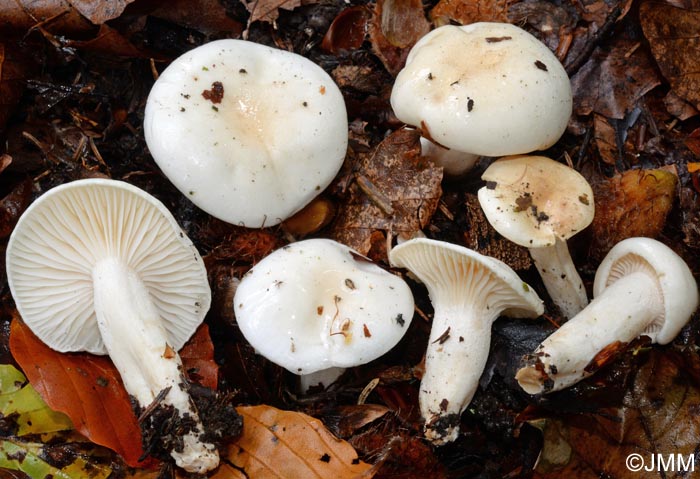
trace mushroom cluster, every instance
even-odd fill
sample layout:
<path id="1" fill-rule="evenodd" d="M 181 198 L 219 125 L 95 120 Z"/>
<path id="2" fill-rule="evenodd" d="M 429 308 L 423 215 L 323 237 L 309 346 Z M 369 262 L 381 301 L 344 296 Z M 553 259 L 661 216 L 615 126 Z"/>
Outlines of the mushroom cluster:
<path id="1" fill-rule="evenodd" d="M 125 388 L 142 411 L 159 399 L 159 407 L 171 407 L 184 432 L 170 453 L 177 465 L 190 472 L 202 473 L 218 467 L 219 455 L 214 445 L 201 439 L 205 433 L 197 411 L 188 393 L 188 383 L 184 376 L 178 351 L 201 323 L 210 306 L 211 294 L 204 265 L 199 253 L 161 202 L 138 188 L 120 181 L 101 179 L 90 179 L 71 182 L 52 189 L 35 201 L 22 215 L 11 236 L 6 255 L 8 283 L 22 319 L 45 344 L 60 352 L 80 351 L 109 356 L 120 374 Z"/>

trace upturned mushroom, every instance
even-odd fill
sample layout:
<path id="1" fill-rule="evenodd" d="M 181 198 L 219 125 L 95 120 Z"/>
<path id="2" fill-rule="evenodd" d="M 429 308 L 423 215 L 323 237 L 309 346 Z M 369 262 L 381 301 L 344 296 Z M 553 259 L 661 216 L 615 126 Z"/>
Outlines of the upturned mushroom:
<path id="1" fill-rule="evenodd" d="M 594 299 L 583 311 L 563 325 L 543 342 L 528 359 L 529 364 L 518 371 L 516 378 L 523 389 L 530 394 L 548 393 L 566 388 L 595 373 L 594 360 L 600 352 L 611 346 L 623 346 L 641 335 L 648 336 L 652 343 L 668 344 L 679 332 L 699 305 L 698 287 L 687 264 L 672 250 L 664 244 L 649 238 L 629 238 L 615 245 L 601 263 L 594 281 Z"/>
<path id="2" fill-rule="evenodd" d="M 290 244 L 274 252 L 255 265 L 243 278 L 234 295 L 234 309 L 237 322 L 244 336 L 259 354 L 301 377 L 303 391 L 320 382 L 326 387 L 337 378 L 344 369 L 374 360 L 395 346 L 408 329 L 414 312 L 413 296 L 407 284 L 399 277 L 389 273 L 345 245 L 326 239 L 311 239 Z"/>
<path id="3" fill-rule="evenodd" d="M 592 189 L 583 176 L 567 166 L 542 156 L 514 156 L 500 159 L 491 164 L 483 173 L 482 178 L 487 184 L 478 191 L 478 199 L 489 222 L 502 236 L 517 244 L 528 248 L 549 295 L 565 317 L 570 318 L 584 308 L 588 302 L 586 290 L 570 255 L 566 240 L 585 228 L 592 222 L 595 210 Z"/>
<path id="4" fill-rule="evenodd" d="M 522 29 L 510 24 L 484 22 L 461 26 L 446 25 L 435 29 L 420 39 L 409 52 L 404 69 L 397 76 L 391 95 L 391 105 L 397 117 L 407 124 L 420 128 L 425 137 L 445 148 L 483 156 L 500 156 L 526 153 L 547 148 L 555 143 L 564 131 L 572 111 L 572 94 L 568 76 L 557 58 L 544 44 Z"/>
<path id="5" fill-rule="evenodd" d="M 473 397 L 488 357 L 492 324 L 500 315 L 533 318 L 543 314 L 543 305 L 537 294 L 506 265 L 498 260 L 481 255 L 467 248 L 435 240 L 421 238 L 407 241 L 393 248 L 389 254 L 392 266 L 408 268 L 427 287 L 434 309 L 434 315 L 425 362 L 425 371 L 420 385 L 419 402 L 423 418 L 426 438 L 436 445 L 442 445 L 455 440 L 458 435 L 461 414 Z"/>
<path id="6" fill-rule="evenodd" d="M 22 319 L 45 344 L 60 352 L 81 351 L 102 355 L 108 354 L 119 372 L 127 392 L 134 398 L 140 410 L 153 406 L 173 409 L 173 415 L 184 431 L 170 453 L 177 465 L 190 472 L 204 473 L 215 468 L 220 460 L 214 445 L 202 440 L 204 430 L 197 411 L 190 397 L 180 358 L 177 353 L 201 322 L 209 307 L 211 295 L 204 266 L 198 252 L 163 204 L 139 188 L 119 181 L 100 179 L 87 179 L 64 184 L 45 193 L 29 207 L 21 217 L 9 241 L 6 256 L 8 283 Z"/>
<path id="7" fill-rule="evenodd" d="M 316 64 L 297 54 L 242 40 L 227 39 L 211 42 L 189 51 L 172 62 L 161 74 L 150 92 L 145 109 L 144 135 L 154 160 L 174 185 L 199 208 L 224 221 L 253 228 L 278 224 L 300 210 L 329 185 L 343 163 L 348 141 L 346 109 L 341 92 L 328 74 Z"/>

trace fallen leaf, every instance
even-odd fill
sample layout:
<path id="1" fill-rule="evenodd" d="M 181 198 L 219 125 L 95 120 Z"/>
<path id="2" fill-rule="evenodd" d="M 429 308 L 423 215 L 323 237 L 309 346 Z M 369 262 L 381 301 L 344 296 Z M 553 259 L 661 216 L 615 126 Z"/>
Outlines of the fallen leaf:
<path id="1" fill-rule="evenodd" d="M 141 430 L 118 372 L 107 356 L 98 356 L 85 353 L 58 353 L 44 344 L 20 320 L 14 319 L 11 326 L 10 345 L 13 356 L 26 374 L 33 386 L 52 409 L 66 414 L 71 419 L 76 430 L 95 443 L 109 448 L 120 454 L 131 467 L 144 467 L 153 463 L 147 461 L 142 463 L 138 460 L 143 454 L 141 442 Z M 209 335 L 206 326 L 199 329 L 191 341 L 182 350 L 187 360 L 182 359 L 185 369 L 196 368 L 206 384 L 216 384 L 216 376 L 207 376 L 212 372 L 200 361 L 211 360 L 213 355 L 213 346 L 204 338 Z M 193 358 L 200 354 L 205 355 L 192 362 Z"/>
<path id="2" fill-rule="evenodd" d="M 5 438 L 0 441 L 0 467 L 22 471 L 32 478 L 81 479 L 106 479 L 113 473 L 112 469 L 76 454 L 72 454 L 68 464 L 52 465 L 50 459 L 50 451 L 52 446 L 40 443 L 28 442 L 13 438 Z"/>
<path id="3" fill-rule="evenodd" d="M 672 91 L 670 91 L 663 100 L 667 110 L 670 114 L 676 117 L 680 120 L 683 121 L 699 114 L 698 110 L 689 103 L 681 98 Z"/>
<path id="4" fill-rule="evenodd" d="M 396 75 L 403 67 L 411 47 L 423 36 L 429 32 L 430 25 L 425 17 L 421 0 L 378 0 L 375 6 L 373 17 L 369 25 L 369 33 L 373 51 L 392 75 Z"/>
<path id="5" fill-rule="evenodd" d="M 640 236 L 655 238 L 659 235 L 665 224 L 667 216 L 671 209 L 676 193 L 678 178 L 675 172 L 661 169 L 651 170 L 629 170 L 608 180 L 591 184 L 594 192 L 596 214 L 591 226 L 593 231 L 589 252 L 595 260 L 601 260 L 614 245 L 625 238 Z"/>
<path id="6" fill-rule="evenodd" d="M 696 108 L 700 108 L 700 11 L 683 9 L 661 2 L 643 2 L 640 6 L 639 16 L 644 35 L 648 41 L 653 55 L 659 68 L 677 95 L 693 104 Z"/>
<path id="7" fill-rule="evenodd" d="M 128 4 L 132 3 L 135 0 L 67 0 L 74 8 L 95 25 L 100 25 L 109 20 L 115 19 L 120 16 Z"/>
<path id="8" fill-rule="evenodd" d="M 578 414 L 562 414 L 533 421 L 543 432 L 544 444 L 537 470 L 533 477 L 537 479 L 552 479 L 564 477 L 572 479 L 623 478 L 632 477 L 641 479 L 694 477 L 690 471 L 685 471 L 677 459 L 682 458 L 686 466 L 694 463 L 697 445 L 700 441 L 700 420 L 696 412 L 700 404 L 700 390 L 664 351 L 651 350 L 637 371 L 632 371 L 631 383 L 620 403 Z M 666 468 L 663 475 L 651 463 L 652 457 L 656 460 L 673 458 L 676 468 Z M 632 470 L 629 466 L 639 466 L 642 462 L 626 462 L 630 454 L 636 454 L 646 465 L 646 469 Z"/>
<path id="9" fill-rule="evenodd" d="M 23 63 L 15 55 L 22 52 L 12 48 L 12 44 L 0 43 L 0 133 L 4 132 L 5 126 L 9 118 L 20 99 L 24 90 L 24 85 L 26 73 L 26 69 Z M 2 25 L 2 18 L 0 15 L 0 25 Z"/>
<path id="10" fill-rule="evenodd" d="M 575 113 L 585 116 L 595 112 L 608 118 L 621 119 L 634 108 L 637 101 L 650 90 L 661 83 L 652 60 L 645 49 L 640 47 L 640 43 L 620 38 L 609 48 L 597 48 L 591 57 L 571 79 Z"/>
<path id="11" fill-rule="evenodd" d="M 0 238 L 5 238 L 9 236 L 18 220 L 21 215 L 28 206 L 31 200 L 31 196 L 33 181 L 30 179 L 23 181 L 6 196 L 0 200 Z"/>
<path id="12" fill-rule="evenodd" d="M 214 360 L 214 347 L 209 332 L 208 324 L 202 324 L 179 352 L 184 367 L 190 380 L 211 389 L 216 390 L 218 386 L 218 367 Z"/>
<path id="13" fill-rule="evenodd" d="M 331 53 L 336 54 L 342 51 L 351 51 L 360 48 L 365 39 L 367 32 L 369 19 L 371 18 L 371 11 L 365 6 L 353 6 L 340 12 L 333 21 L 330 26 L 322 41 L 322 48 Z"/>
<path id="14" fill-rule="evenodd" d="M 29 434 L 39 434 L 73 429 L 73 425 L 68 417 L 61 413 L 51 410 L 42 399 L 23 374 L 11 365 L 0 365 L 0 412 L 2 419 L 0 423 L 0 428 L 5 435 L 22 436 Z"/>
<path id="15" fill-rule="evenodd" d="M 72 34 L 92 30 L 94 26 L 65 0 L 13 0 L 3 2 L 0 11 L 0 24 L 6 32 L 24 32 L 41 23 L 43 28 L 57 34 Z"/>
<path id="16" fill-rule="evenodd" d="M 441 193 L 442 169 L 427 162 L 420 156 L 419 134 L 416 130 L 402 129 L 393 133 L 381 142 L 373 152 L 361 155 L 353 169 L 353 181 L 347 201 L 342 202 L 329 236 L 365 255 L 370 251 L 372 233 L 378 230 L 410 236 L 425 227 L 429 222 L 437 207 Z"/>
<path id="17" fill-rule="evenodd" d="M 279 16 L 279 9 L 292 10 L 303 5 L 309 5 L 317 2 L 317 0 L 242 0 L 250 14 L 249 24 L 258 21 L 268 22 L 271 23 L 276 21 Z"/>
<path id="18" fill-rule="evenodd" d="M 243 30 L 242 24 L 228 16 L 225 8 L 220 0 L 199 0 L 195 2 L 188 0 L 169 0 L 148 15 L 160 18 L 185 27 L 211 34 L 218 33 L 226 33 L 229 38 L 237 38 Z"/>
<path id="19" fill-rule="evenodd" d="M 431 10 L 430 15 L 431 19 L 438 25 L 444 25 L 454 22 L 463 25 L 479 22 L 507 22 L 508 8 L 511 0 L 442 0 Z"/>
<path id="20" fill-rule="evenodd" d="M 120 454 L 130 466 L 144 465 L 137 460 L 143 455 L 140 428 L 119 375 L 108 357 L 91 355 L 84 353 L 62 354 L 51 349 L 42 342 L 20 320 L 12 320 L 10 344 L 13 355 L 37 391 L 52 409 L 66 414 L 73 422 L 75 429 L 95 443 L 109 448 Z"/>
<path id="21" fill-rule="evenodd" d="M 102 24 L 94 38 L 86 40 L 67 40 L 66 45 L 72 47 L 101 54 L 119 57 L 132 58 L 160 58 L 156 55 L 144 50 L 139 49 L 118 31 L 106 24 Z"/>
<path id="22" fill-rule="evenodd" d="M 593 120 L 594 138 L 601 160 L 608 165 L 615 165 L 618 159 L 618 148 L 615 129 L 605 117 L 594 113 Z"/>
<path id="23" fill-rule="evenodd" d="M 263 405 L 237 408 L 238 413 L 244 418 L 243 434 L 234 442 L 226 454 L 224 464 L 230 463 L 247 477 L 288 477 L 330 479 L 372 478 L 374 474 L 372 466 L 361 461 L 352 446 L 332 435 L 320 421 L 302 413 L 286 411 Z"/>

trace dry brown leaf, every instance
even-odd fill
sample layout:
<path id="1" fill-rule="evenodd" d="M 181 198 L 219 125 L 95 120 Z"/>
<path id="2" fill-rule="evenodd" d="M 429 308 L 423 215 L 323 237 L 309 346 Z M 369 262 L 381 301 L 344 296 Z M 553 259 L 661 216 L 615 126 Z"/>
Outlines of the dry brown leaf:
<path id="1" fill-rule="evenodd" d="M 678 96 L 700 108 L 700 11 L 692 11 L 679 8 L 660 2 L 643 2 L 640 6 L 640 21 L 645 36 L 649 42 L 652 53 L 662 73 Z"/>
<path id="2" fill-rule="evenodd" d="M 135 0 L 67 0 L 71 5 L 86 18 L 96 25 L 100 25 L 109 20 L 115 19 L 120 16 L 128 4 L 132 3 Z"/>
<path id="3" fill-rule="evenodd" d="M 571 78 L 575 112 L 580 115 L 588 115 L 593 111 L 609 118 L 622 119 L 633 109 L 638 99 L 661 82 L 651 59 L 645 49 L 640 47 L 639 43 L 623 39 L 615 42 L 609 51 L 597 48 L 587 63 Z"/>
<path id="4" fill-rule="evenodd" d="M 604 182 L 593 184 L 596 214 L 592 224 L 593 233 L 590 254 L 594 259 L 599 260 L 618 242 L 629 237 L 641 236 L 656 238 L 663 228 L 675 197 L 678 178 L 675 172 L 661 169 L 651 170 L 629 170 Z"/>
<path id="5" fill-rule="evenodd" d="M 636 478 L 644 479 L 697 477 L 693 473 L 684 471 L 678 462 L 679 456 L 689 465 L 700 440 L 700 421 L 696 411 L 700 404 L 700 391 L 669 355 L 654 349 L 638 371 L 632 371 L 632 382 L 620 404 L 596 410 L 588 410 L 588 414 L 564 415 L 535 422 L 544 431 L 544 444 L 534 479 L 560 479 Z M 672 455 L 676 467 L 658 469 L 651 464 L 652 456 L 656 459 L 660 457 L 667 461 Z M 642 464 L 638 462 L 625 462 L 631 454 L 638 454 L 646 464 L 646 469 L 632 471 L 629 467 Z"/>
<path id="6" fill-rule="evenodd" d="M 243 31 L 243 25 L 239 22 L 229 17 L 226 12 L 225 8 L 219 0 L 197 0 L 196 2 L 191 0 L 168 0 L 159 8 L 150 13 L 150 15 L 159 18 L 196 30 L 207 33 L 226 33 L 228 37 L 236 37 Z"/>
<path id="7" fill-rule="evenodd" d="M 430 12 L 431 19 L 438 25 L 444 25 L 448 24 L 452 21 L 464 25 L 477 22 L 507 22 L 508 11 L 508 7 L 511 2 L 510 0 L 441 0 Z"/>
<path id="8" fill-rule="evenodd" d="M 24 82 L 26 72 L 24 66 L 14 54 L 18 53 L 17 50 L 13 49 L 11 44 L 6 45 L 0 42 L 0 133 L 3 132 L 6 124 L 15 107 L 18 103 L 24 90 Z M 0 15 L 0 26 L 2 23 L 2 18 Z"/>
<path id="9" fill-rule="evenodd" d="M 5 31 L 23 32 L 39 24 L 50 31 L 59 34 L 67 34 L 91 30 L 94 26 L 65 0 L 11 0 L 2 2 L 0 10 L 0 23 Z"/>
<path id="10" fill-rule="evenodd" d="M 292 10 L 302 5 L 309 5 L 317 2 L 317 0 L 248 0 L 243 2 L 250 14 L 249 24 L 257 21 L 272 22 L 276 21 L 279 16 L 279 9 Z"/>
<path id="11" fill-rule="evenodd" d="M 430 25 L 425 17 L 421 0 L 378 0 L 375 6 L 374 14 L 369 26 L 369 31 L 372 48 L 374 52 L 392 75 L 396 75 L 403 67 L 411 47 L 430 30 Z"/>
<path id="12" fill-rule="evenodd" d="M 88 40 L 67 40 L 66 45 L 72 47 L 90 51 L 105 55 L 132 58 L 159 58 L 159 56 L 149 52 L 139 49 L 118 31 L 103 23 L 100 27 L 95 37 Z"/>
<path id="13" fill-rule="evenodd" d="M 302 413 L 281 410 L 268 406 L 238 407 L 237 411 L 244 419 L 243 433 L 230 447 L 223 462 L 232 464 L 231 473 L 236 468 L 248 478 L 280 477 L 314 479 L 348 479 L 371 478 L 374 474 L 372 466 L 359 460 L 356 452 L 348 443 L 333 436 L 320 421 Z M 217 475 L 216 479 L 223 479 L 237 476 Z"/>
<path id="14" fill-rule="evenodd" d="M 618 148 L 616 140 L 616 134 L 615 129 L 603 115 L 594 114 L 593 122 L 594 130 L 594 137 L 597 148 L 602 161 L 610 165 L 615 165 L 618 158 Z"/>
<path id="15" fill-rule="evenodd" d="M 346 201 L 341 202 L 330 236 L 365 255 L 369 253 L 373 233 L 378 230 L 409 236 L 425 227 L 436 210 L 441 194 L 442 169 L 426 162 L 420 155 L 419 133 L 415 130 L 402 129 L 395 132 L 381 142 L 372 153 L 361 155 L 353 171 L 353 183 L 350 188 L 350 194 Z"/>
<path id="16" fill-rule="evenodd" d="M 367 25 L 371 16 L 371 10 L 364 6 L 353 6 L 340 12 L 333 21 L 324 37 L 321 45 L 324 50 L 336 54 L 343 50 L 350 51 L 360 48 L 365 39 L 367 31 Z"/>

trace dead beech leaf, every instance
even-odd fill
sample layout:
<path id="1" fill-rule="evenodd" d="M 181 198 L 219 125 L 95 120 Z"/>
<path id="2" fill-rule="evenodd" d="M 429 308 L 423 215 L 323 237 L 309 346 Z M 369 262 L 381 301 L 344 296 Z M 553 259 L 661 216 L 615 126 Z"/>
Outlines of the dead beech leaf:
<path id="1" fill-rule="evenodd" d="M 195 2 L 191 0 L 170 0 L 166 2 L 162 2 L 162 6 L 150 13 L 151 16 L 163 19 L 185 27 L 207 33 L 225 33 L 232 38 L 238 37 L 243 29 L 243 25 L 227 15 L 225 8 L 220 0 L 199 0 Z"/>
<path id="2" fill-rule="evenodd" d="M 331 237 L 355 249 L 362 254 L 367 255 L 371 247 L 373 233 L 379 230 L 409 236 L 425 227 L 436 210 L 441 194 L 442 169 L 427 162 L 420 156 L 419 133 L 415 130 L 402 129 L 393 133 L 385 139 L 371 152 L 360 156 L 354 169 L 353 180 L 347 200 L 341 203 L 330 233 Z"/>
<path id="3" fill-rule="evenodd" d="M 333 21 L 324 37 L 321 45 L 323 49 L 331 53 L 336 54 L 344 50 L 349 51 L 360 48 L 365 39 L 367 32 L 367 25 L 371 15 L 371 11 L 365 6 L 353 6 L 340 12 Z"/>
<path id="4" fill-rule="evenodd" d="M 431 10 L 430 15 L 431 19 L 438 25 L 444 25 L 448 24 L 452 21 L 464 25 L 479 22 L 508 22 L 508 8 L 511 0 L 442 0 Z"/>
<path id="5" fill-rule="evenodd" d="M 95 25 L 100 25 L 109 20 L 115 19 L 120 16 L 128 4 L 132 3 L 135 0 L 67 0 L 74 8 Z"/>
<path id="6" fill-rule="evenodd" d="M 49 31 L 56 34 L 69 34 L 90 31 L 94 26 L 75 9 L 70 4 L 67 0 L 12 0 L 2 2 L 0 9 L 0 23 L 5 31 L 23 32 L 40 23 Z"/>
<path id="7" fill-rule="evenodd" d="M 72 47 L 107 55 L 131 58 L 160 58 L 156 55 L 139 49 L 118 31 L 106 24 L 102 24 L 95 37 L 88 40 L 70 40 L 66 41 L 66 45 Z"/>
<path id="8" fill-rule="evenodd" d="M 14 226 L 23 212 L 28 206 L 30 202 L 33 182 L 29 178 L 14 188 L 9 194 L 0 200 L 0 238 L 5 238 L 10 235 Z"/>
<path id="9" fill-rule="evenodd" d="M 639 16 L 643 32 L 649 43 L 653 55 L 661 71 L 677 95 L 693 104 L 696 108 L 700 108 L 700 11 L 687 10 L 661 2 L 643 2 L 640 6 Z"/>
<path id="10" fill-rule="evenodd" d="M 10 347 L 14 358 L 22 368 L 33 387 L 53 410 L 62 412 L 71 418 L 76 430 L 95 443 L 109 448 L 120 454 L 131 467 L 142 467 L 152 464 L 150 460 L 138 462 L 143 453 L 141 445 L 141 431 L 118 372 L 107 356 L 98 356 L 85 353 L 59 353 L 48 347 L 32 333 L 28 327 L 18 319 L 14 319 L 11 324 Z M 183 364 L 186 370 L 196 368 L 204 385 L 216 384 L 216 376 L 211 376 L 211 367 L 202 366 L 206 361 L 213 363 L 213 350 L 206 326 L 200 328 L 182 350 Z"/>
<path id="11" fill-rule="evenodd" d="M 331 478 L 340 479 L 371 478 L 374 474 L 372 466 L 359 460 L 356 452 L 348 443 L 333 436 L 320 421 L 302 413 L 279 410 L 267 405 L 236 408 L 238 412 L 244 419 L 243 433 L 231 446 L 225 456 L 227 461 L 244 473 L 245 477 L 257 478 L 270 477 L 318 478 L 323 479 Z"/>
<path id="12" fill-rule="evenodd" d="M 662 169 L 651 170 L 629 170 L 606 181 L 593 184 L 596 214 L 592 224 L 593 234 L 589 252 L 594 259 L 599 260 L 618 242 L 629 237 L 643 236 L 655 238 L 659 235 L 664 226 L 675 196 L 678 180 L 677 173 Z"/>
<path id="13" fill-rule="evenodd" d="M 300 6 L 314 4 L 318 0 L 244 0 L 243 2 L 250 14 L 249 24 L 258 21 L 273 23 L 279 16 L 279 9 L 292 10 Z"/>
<path id="14" fill-rule="evenodd" d="M 621 401 L 614 405 L 596 410 L 589 410 L 584 414 L 562 414 L 555 418 L 546 418 L 532 422 L 543 431 L 544 444 L 534 479 L 558 479 L 564 477 L 572 479 L 625 478 L 655 479 L 661 477 L 678 479 L 695 476 L 679 467 L 679 456 L 688 466 L 696 452 L 697 445 L 700 441 L 700 421 L 696 411 L 700 404 L 700 391 L 687 373 L 680 369 L 671 355 L 659 350 L 650 350 L 645 361 L 637 371 L 632 371 L 631 383 Z M 647 469 L 630 472 L 625 459 L 631 454 L 640 454 L 646 463 Z M 666 460 L 672 455 L 675 461 L 676 468 L 657 469 L 651 463 L 652 456 Z M 666 471 L 662 476 L 660 470 Z"/>
<path id="15" fill-rule="evenodd" d="M 13 45 L 0 43 L 0 133 L 3 132 L 9 118 L 20 99 L 24 90 L 25 76 L 26 72 L 22 63 L 13 54 Z M 0 26 L 2 18 L 0 15 Z"/>
<path id="16" fill-rule="evenodd" d="M 140 428 L 119 375 L 109 358 L 81 353 L 71 354 L 60 354 L 42 343 L 21 321 L 14 319 L 11 327 L 10 344 L 13 355 L 35 389 L 52 409 L 63 413 L 70 417 L 76 430 L 95 443 L 109 448 L 119 453 L 130 466 L 144 466 L 138 460 L 143 454 Z"/>
<path id="17" fill-rule="evenodd" d="M 396 75 L 403 67 L 411 47 L 430 30 L 430 26 L 424 14 L 422 0 L 378 0 L 375 6 L 373 18 L 369 26 L 369 33 L 373 51 L 392 75 Z"/>
<path id="18" fill-rule="evenodd" d="M 615 165 L 618 158 L 618 148 L 616 140 L 616 133 L 615 129 L 604 116 L 596 114 L 593 115 L 594 136 L 595 142 L 602 161 L 609 165 Z"/>
<path id="19" fill-rule="evenodd" d="M 609 118 L 622 119 L 633 109 L 638 99 L 661 82 L 651 59 L 645 49 L 635 42 L 623 38 L 614 42 L 609 49 L 596 48 L 591 57 L 571 79 L 575 112 L 579 115 L 586 116 L 594 112 Z"/>

